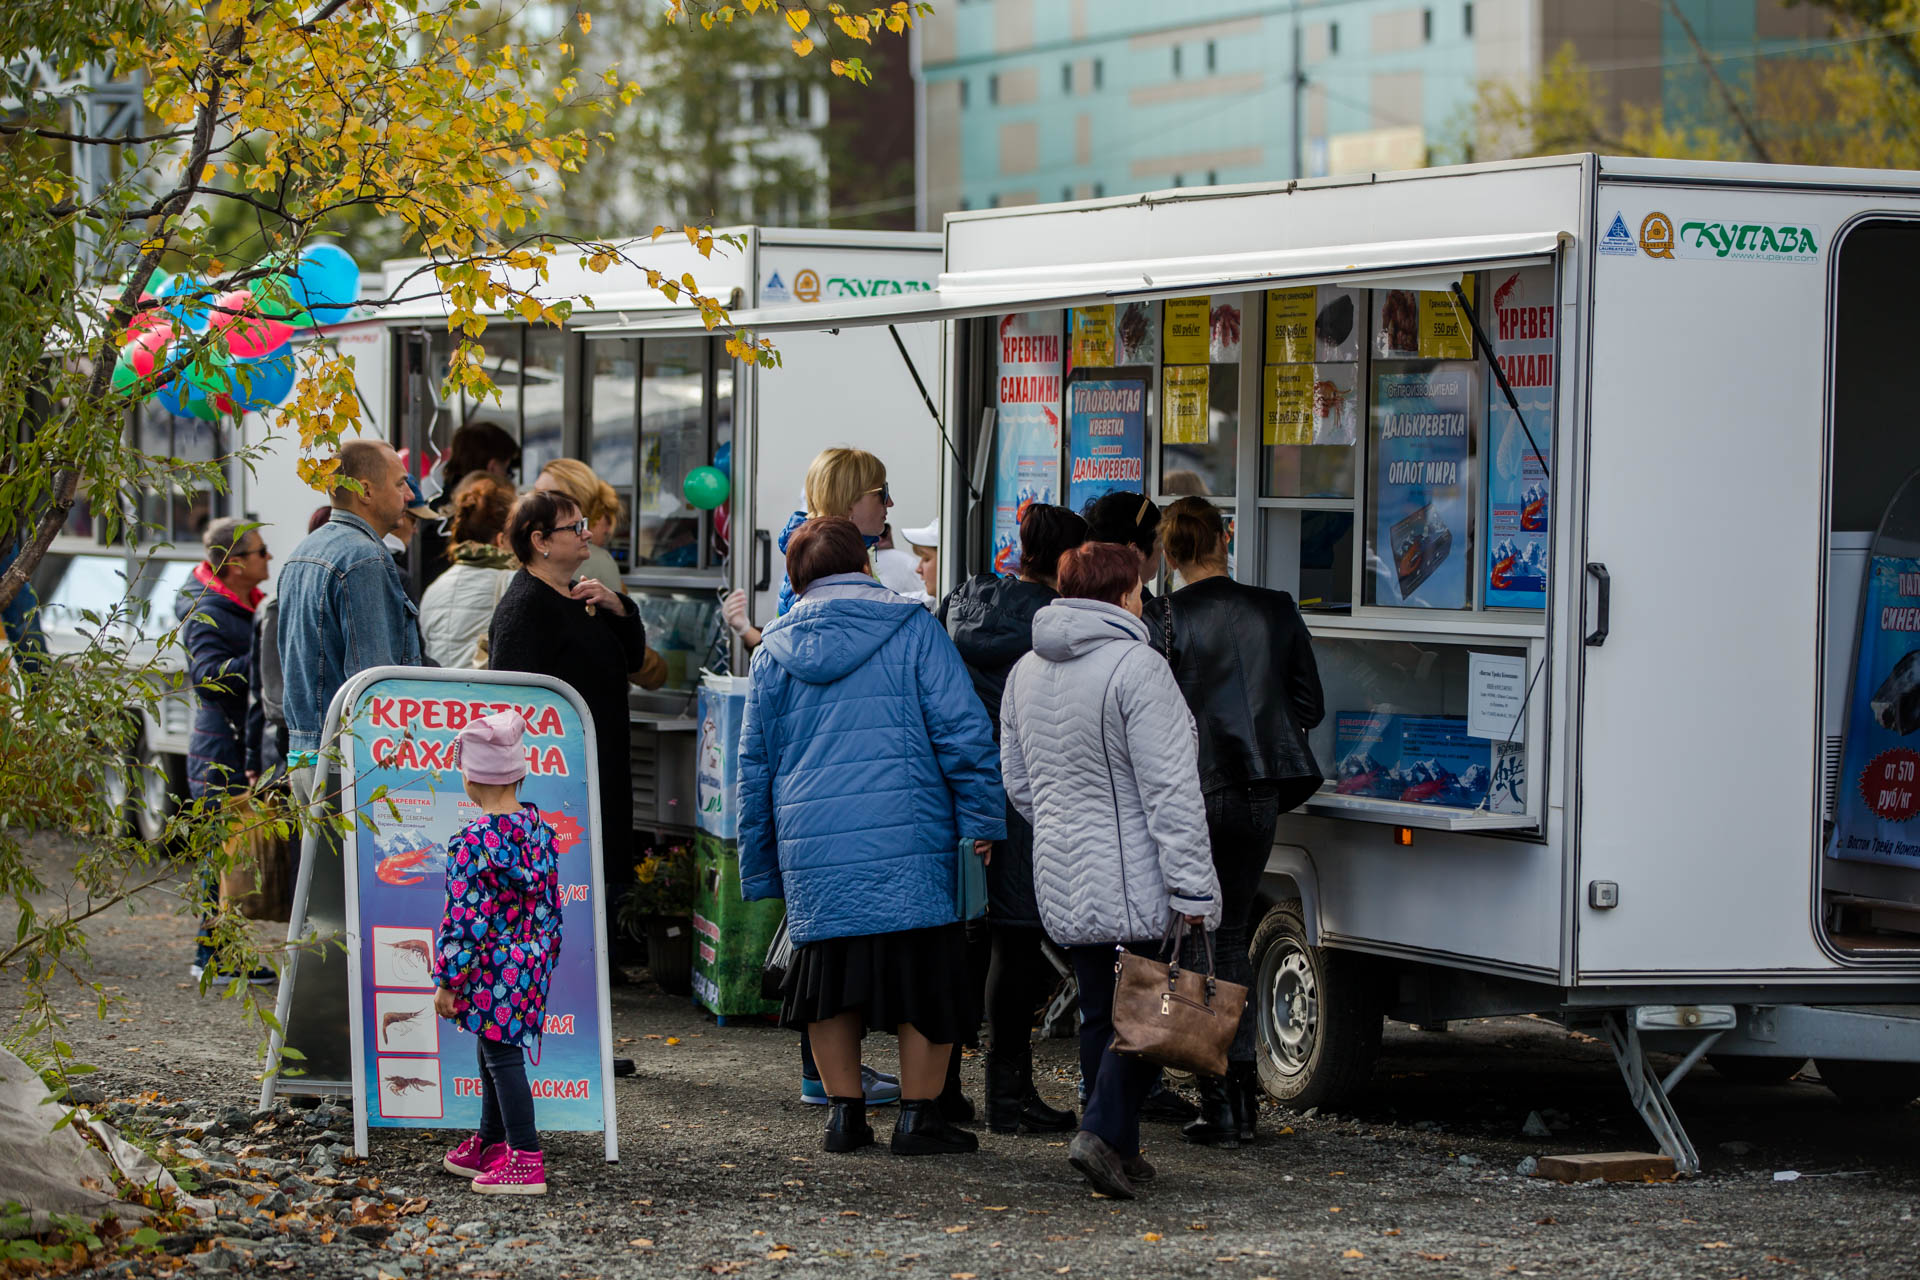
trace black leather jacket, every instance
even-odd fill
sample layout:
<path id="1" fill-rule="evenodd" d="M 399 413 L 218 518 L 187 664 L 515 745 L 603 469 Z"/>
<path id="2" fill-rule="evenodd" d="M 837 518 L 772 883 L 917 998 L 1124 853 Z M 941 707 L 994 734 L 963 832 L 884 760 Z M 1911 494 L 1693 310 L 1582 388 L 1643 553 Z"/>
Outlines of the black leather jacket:
<path id="1" fill-rule="evenodd" d="M 1149 604 L 1144 614 L 1153 646 L 1167 656 L 1198 727 L 1202 792 L 1257 782 L 1277 784 L 1282 811 L 1296 807 L 1318 788 L 1323 778 L 1305 737 L 1324 717 L 1323 696 L 1310 638 L 1292 597 L 1284 592 L 1246 585 L 1221 575 L 1189 585 Z"/>

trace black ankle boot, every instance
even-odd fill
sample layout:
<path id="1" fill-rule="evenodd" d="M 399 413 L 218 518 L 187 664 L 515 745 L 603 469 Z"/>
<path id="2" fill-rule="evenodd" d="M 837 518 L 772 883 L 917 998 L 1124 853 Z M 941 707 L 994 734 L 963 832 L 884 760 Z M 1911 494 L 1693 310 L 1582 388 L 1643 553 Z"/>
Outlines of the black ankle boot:
<path id="1" fill-rule="evenodd" d="M 875 1143 L 875 1135 L 866 1118 L 866 1105 L 863 1097 L 846 1098 L 830 1097 L 830 1109 L 822 1144 L 825 1151 L 832 1153 L 850 1152 Z"/>
<path id="2" fill-rule="evenodd" d="M 987 1124 L 993 1132 L 1008 1134 L 1019 1132 L 1048 1133 L 1073 1131 L 1078 1125 L 1075 1112 L 1052 1107 L 1039 1096 L 1033 1085 L 1031 1058 L 1025 1061 L 1009 1060 L 1012 1055 L 1000 1055 L 989 1053 L 987 1061 Z"/>
<path id="3" fill-rule="evenodd" d="M 944 1088 L 936 1101 L 942 1117 L 949 1123 L 960 1124 L 972 1121 L 976 1114 L 974 1105 L 963 1093 L 959 1074 L 960 1048 L 956 1043 L 951 1052 Z"/>
<path id="4" fill-rule="evenodd" d="M 1258 1106 L 1265 1092 L 1259 1082 L 1256 1063 L 1248 1062 L 1231 1062 L 1227 1083 L 1239 1140 L 1242 1144 L 1255 1142 L 1257 1131 Z"/>
<path id="5" fill-rule="evenodd" d="M 896 1154 L 908 1156 L 969 1153 L 978 1150 L 978 1138 L 972 1133 L 955 1127 L 943 1117 L 939 1101 L 935 1099 L 903 1100 L 900 1104 L 896 1125 L 891 1141 L 891 1149 Z"/>
<path id="6" fill-rule="evenodd" d="M 1233 1149 L 1239 1145 L 1239 1131 L 1226 1079 L 1222 1077 L 1196 1076 L 1196 1085 L 1200 1097 L 1199 1116 L 1182 1127 L 1182 1135 L 1187 1141 L 1203 1145 Z"/>

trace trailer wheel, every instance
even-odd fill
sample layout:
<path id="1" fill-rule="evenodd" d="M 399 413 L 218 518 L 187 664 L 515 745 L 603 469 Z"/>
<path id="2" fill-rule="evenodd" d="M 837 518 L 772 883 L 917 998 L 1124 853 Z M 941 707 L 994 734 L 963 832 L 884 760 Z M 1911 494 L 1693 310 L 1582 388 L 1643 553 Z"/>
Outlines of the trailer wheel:
<path id="1" fill-rule="evenodd" d="M 1794 1078 L 1805 1065 L 1806 1060 L 1775 1057 L 1757 1057 L 1707 1054 L 1707 1060 L 1721 1076 L 1731 1083 L 1750 1086 L 1769 1086 L 1785 1084 Z"/>
<path id="2" fill-rule="evenodd" d="M 1382 1035 L 1382 1011 L 1362 957 L 1308 945 L 1301 901 L 1284 900 L 1269 910 L 1256 929 L 1250 948 L 1255 983 L 1249 997 L 1254 1002 L 1259 1077 L 1267 1093 L 1293 1109 L 1340 1105 L 1358 1095 L 1369 1083 Z"/>
<path id="3" fill-rule="evenodd" d="M 132 830 L 138 838 L 150 844 L 157 843 L 161 838 L 167 821 L 176 811 L 187 788 L 184 763 L 181 757 L 162 751 L 150 744 L 143 733 L 140 740 L 129 802 L 129 814 Z"/>
<path id="4" fill-rule="evenodd" d="M 1920 1064 L 1893 1062 L 1817 1059 L 1815 1063 L 1823 1083 L 1846 1105 L 1866 1109 L 1900 1109 L 1920 1096 Z"/>

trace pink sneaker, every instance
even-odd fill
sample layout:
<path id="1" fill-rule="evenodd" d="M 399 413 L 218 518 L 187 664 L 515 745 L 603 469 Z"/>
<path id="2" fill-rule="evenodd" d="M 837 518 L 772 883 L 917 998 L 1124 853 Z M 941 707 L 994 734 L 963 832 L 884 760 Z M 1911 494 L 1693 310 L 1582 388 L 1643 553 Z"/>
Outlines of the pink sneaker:
<path id="1" fill-rule="evenodd" d="M 473 1179 L 473 1191 L 484 1194 L 545 1195 L 547 1188 L 544 1172 L 544 1157 L 542 1152 L 519 1151 L 509 1148 L 493 1166 Z"/>
<path id="2" fill-rule="evenodd" d="M 496 1143 L 483 1148 L 476 1134 L 465 1139 L 448 1153 L 443 1160 L 443 1170 L 458 1176 L 471 1179 L 488 1170 L 508 1153 L 508 1148 L 505 1143 Z"/>

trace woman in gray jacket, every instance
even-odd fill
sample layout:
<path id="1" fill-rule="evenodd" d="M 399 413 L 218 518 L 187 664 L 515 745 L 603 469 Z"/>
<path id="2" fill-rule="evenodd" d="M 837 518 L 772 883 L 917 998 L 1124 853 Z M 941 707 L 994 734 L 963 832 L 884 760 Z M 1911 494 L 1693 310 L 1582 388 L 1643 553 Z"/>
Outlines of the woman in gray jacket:
<path id="1" fill-rule="evenodd" d="M 1081 1128 L 1069 1146 L 1069 1159 L 1098 1191 L 1115 1198 L 1133 1198 L 1135 1183 L 1154 1173 L 1139 1151 L 1139 1112 L 1159 1071 L 1151 1063 L 1110 1053 L 1116 950 L 1157 951 L 1173 915 L 1210 930 L 1220 923 L 1219 895 L 1199 783 L 1194 722 L 1168 665 L 1146 644 L 1138 552 L 1117 545 L 1089 543 L 1062 554 L 1058 570 L 1059 599 L 1034 615 L 1032 652 L 1013 667 L 1002 702 L 1002 770 L 1008 798 L 1034 828 L 1033 881 L 1046 932 L 1069 950 L 1078 982 L 1082 1016 L 1080 1055 L 1088 1096 Z"/>

